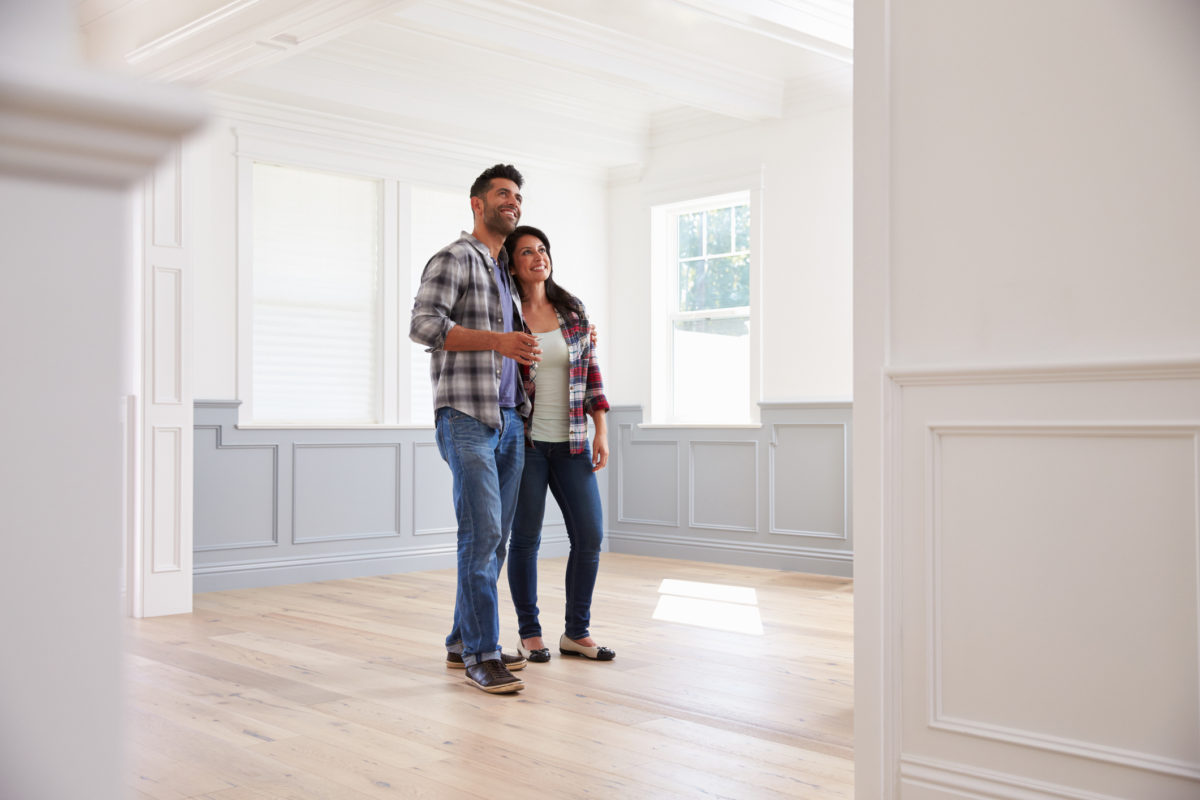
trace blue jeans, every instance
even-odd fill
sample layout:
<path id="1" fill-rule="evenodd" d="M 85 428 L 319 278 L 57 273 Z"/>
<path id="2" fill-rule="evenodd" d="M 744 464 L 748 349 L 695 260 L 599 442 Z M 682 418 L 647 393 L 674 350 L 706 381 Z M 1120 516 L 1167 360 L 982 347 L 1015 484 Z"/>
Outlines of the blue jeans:
<path id="1" fill-rule="evenodd" d="M 565 634 L 574 640 L 589 636 L 590 608 L 598 569 L 602 534 L 602 511 L 597 482 L 592 467 L 590 448 L 585 447 L 582 453 L 571 455 L 568 442 L 552 443 L 534 441 L 533 447 L 525 447 L 525 460 L 509 552 L 508 581 L 518 618 L 519 634 L 523 639 L 542 635 L 537 604 L 537 562 L 547 490 L 552 493 L 562 512 L 570 544 L 565 579 Z"/>
<path id="2" fill-rule="evenodd" d="M 470 416 L 444 406 L 436 413 L 436 439 L 440 452 L 453 473 L 453 495 L 458 525 L 457 538 L 457 590 L 452 632 L 446 638 L 447 650 L 461 651 L 465 665 L 500 658 L 497 584 L 513 519 L 524 459 L 524 428 L 522 419 L 515 409 L 501 408 L 502 429 L 498 431 Z"/>

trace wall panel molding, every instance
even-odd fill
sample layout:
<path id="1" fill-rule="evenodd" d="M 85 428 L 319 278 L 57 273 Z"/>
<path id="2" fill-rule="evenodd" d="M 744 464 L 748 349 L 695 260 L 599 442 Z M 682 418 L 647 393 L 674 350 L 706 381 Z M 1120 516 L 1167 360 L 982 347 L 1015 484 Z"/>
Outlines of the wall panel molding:
<path id="1" fill-rule="evenodd" d="M 182 522 L 182 431 L 181 427 L 154 426 L 151 435 L 152 442 L 151 485 L 151 569 L 153 573 L 179 572 L 182 568 L 181 554 Z"/>
<path id="2" fill-rule="evenodd" d="M 934 797 L 1113 800 L 1096 789 L 1113 791 L 1115 796 L 1185 796 L 1200 779 L 1200 421 L 1200 359 L 1144 360 L 1107 363 L 890 370 L 883 384 L 883 566 L 884 758 L 900 766 L 896 792 Z M 1037 766 L 1025 775 L 1052 776 L 1061 786 L 1004 775 L 1013 762 Z M 1087 681 L 1111 682 L 1121 689 L 1089 700 Z M 988 617 L 984 598 L 1011 598 Z M 940 764 L 925 756 L 952 753 L 964 763 Z M 973 678 L 986 660 L 995 680 Z M 1132 644 L 1115 653 L 1109 639 Z M 1121 585 L 1119 597 L 1103 588 Z"/>
<path id="3" fill-rule="evenodd" d="M 279 541 L 279 465 L 278 446 L 270 444 L 254 445 L 237 445 L 225 443 L 222 439 L 222 425 L 194 425 L 194 431 L 213 431 L 214 445 L 217 451 L 247 451 L 262 450 L 270 454 L 271 462 L 271 472 L 270 479 L 271 493 L 270 497 L 271 519 L 269 536 L 259 539 L 250 539 L 233 543 L 209 544 L 194 543 L 193 550 L 198 552 L 224 551 L 276 546 Z M 193 449 L 199 459 L 202 450 L 199 446 Z M 202 512 L 199 503 L 197 503 L 196 513 Z M 199 475 L 196 483 L 199 485 Z"/>
<path id="4" fill-rule="evenodd" d="M 191 550 L 195 591 L 212 591 L 455 567 L 457 533 L 449 473 L 437 450 L 433 427 L 391 426 L 347 428 L 237 427 L 239 400 L 202 400 L 194 402 L 195 462 L 197 476 L 219 476 L 206 490 L 201 486 L 195 511 L 195 541 Z M 569 544 L 563 523 L 550 512 L 543 530 L 541 556 L 551 558 L 567 555 Z M 607 482 L 601 477 L 602 503 L 607 501 Z M 445 479 L 426 480 L 437 471 L 445 471 Z M 281 449 L 293 455 L 279 458 Z"/>
<path id="5" fill-rule="evenodd" d="M 688 477 L 689 481 L 688 504 L 689 525 L 693 528 L 739 532 L 757 532 L 759 524 L 757 499 L 762 490 L 759 484 L 759 449 L 757 440 L 696 440 L 688 442 Z M 697 513 L 698 497 L 702 502 L 715 494 L 708 491 L 719 487 L 728 491 L 729 484 L 738 477 L 735 471 L 725 470 L 723 485 L 707 486 L 701 490 L 697 489 L 697 472 L 726 465 L 715 463 L 706 465 L 702 460 L 698 462 L 698 451 L 706 448 L 727 449 L 749 449 L 751 458 L 749 474 L 746 479 L 750 489 L 750 509 L 751 523 L 747 525 L 723 524 L 713 521 L 702 521 Z M 724 494 L 713 504 L 721 507 L 734 505 L 733 500 L 745 500 Z M 705 509 L 710 515 L 716 512 L 714 508 Z"/>
<path id="6" fill-rule="evenodd" d="M 418 469 L 416 464 L 417 454 L 427 452 L 431 453 L 437 464 L 444 465 L 449 479 L 449 468 L 442 459 L 436 442 L 414 442 L 412 446 L 413 460 L 413 466 L 410 472 L 412 497 L 417 498 L 425 495 L 418 489 L 418 481 L 429 476 L 426 472 Z M 446 524 L 439 526 L 427 526 L 423 527 L 418 524 L 418 508 L 414 499 L 411 507 L 412 517 L 410 523 L 413 534 L 419 536 L 453 534 L 457 534 L 457 524 L 452 507 L 448 509 Z"/>
<path id="7" fill-rule="evenodd" d="M 612 463 L 611 504 L 619 509 L 606 534 L 612 551 L 804 571 L 841 576 L 852 575 L 853 558 L 851 524 L 846 508 L 849 502 L 849 430 L 852 410 L 850 402 L 760 403 L 761 425 L 643 425 L 641 407 L 617 406 L 610 410 L 610 428 L 619 432 Z M 811 514 L 841 520 L 841 531 L 780 530 L 775 521 L 776 498 L 806 482 L 805 476 L 824 476 L 832 466 L 838 472 L 835 482 L 844 494 L 832 499 L 820 490 L 805 498 Z M 828 448 L 805 448 L 779 435 L 779 430 L 837 430 L 836 465 L 830 459 Z M 665 511 L 686 508 L 686 518 Z M 679 481 L 682 469 L 687 469 L 687 481 Z M 786 458 L 776 460 L 782 448 Z M 653 507 L 658 513 L 644 513 Z"/>
<path id="8" fill-rule="evenodd" d="M 182 145 L 177 144 L 168 154 L 155 172 L 150 185 L 152 194 L 151 219 L 153 242 L 156 247 L 179 248 L 183 246 L 183 178 Z"/>
<path id="9" fill-rule="evenodd" d="M 768 453 L 769 532 L 778 535 L 824 538 L 848 541 L 850 528 L 850 487 L 851 483 L 849 425 L 844 423 L 786 423 L 771 425 Z M 817 427 L 838 428 L 841 433 L 841 461 L 840 465 L 841 479 L 838 483 L 842 494 L 842 501 L 840 505 L 840 531 L 784 528 L 777 523 L 777 499 L 781 493 L 777 486 L 777 455 L 779 448 L 779 431 L 791 428 L 803 430 Z"/>
<path id="10" fill-rule="evenodd" d="M 332 441 L 317 443 L 294 443 L 292 447 L 292 512 L 291 539 L 294 544 L 304 544 L 322 542 L 351 541 L 401 536 L 401 483 L 402 477 L 401 444 L 393 442 L 357 442 Z M 393 495 L 390 505 L 392 513 L 392 528 L 313 536 L 301 536 L 298 532 L 298 523 L 301 519 L 301 509 L 298 504 L 305 494 L 297 485 L 301 453 L 307 450 L 319 453 L 324 450 L 354 449 L 389 450 L 393 452 L 390 462 L 395 471 L 394 479 L 390 482 Z M 328 480 L 322 488 L 326 493 L 321 498 L 321 507 L 343 502 L 344 498 L 332 492 Z M 377 501 L 376 493 L 366 493 L 365 497 L 356 499 L 358 503 Z M 357 481 L 365 481 L 375 476 L 360 471 Z"/>
<path id="11" fill-rule="evenodd" d="M 182 402 L 183 336 L 183 272 L 181 268 L 153 266 L 151 296 L 153 304 L 151 315 L 153 327 L 151 342 L 152 357 L 151 378 L 154 393 L 153 402 L 159 405 L 177 405 Z"/>
<path id="12" fill-rule="evenodd" d="M 1200 453 L 1200 423 L 1070 423 L 1031 420 L 1008 424 L 965 422 L 950 424 L 929 424 L 926 459 L 926 524 L 925 543 L 930 595 L 926 620 L 929 728 L 978 737 L 1189 778 L 1200 779 L 1200 761 L 1170 758 L 1071 736 L 1056 735 L 1034 729 L 955 716 L 945 711 L 943 648 L 945 633 L 943 626 L 944 595 L 942 558 L 943 544 L 943 442 L 955 438 L 988 439 L 1007 442 L 1056 438 L 1103 444 L 1105 440 L 1146 441 L 1177 440 L 1188 449 L 1191 491 L 1182 504 L 1190 511 L 1191 553 L 1200 553 Z M 1193 564 L 1191 586 L 1194 642 L 1200 643 L 1200 566 Z M 1192 719 L 1200 719 L 1200 693 L 1192 710 Z M 1171 499 L 1165 496 L 1156 498 L 1161 504 Z M 1200 682 L 1200 671 L 1192 676 Z M 1108 492 L 1121 490 L 1110 486 Z"/>
<path id="13" fill-rule="evenodd" d="M 670 455 L 667 459 L 671 465 L 670 478 L 658 486 L 655 493 L 659 496 L 678 499 L 680 495 L 680 484 L 678 464 L 679 443 L 675 441 L 636 441 L 632 423 L 619 423 L 614 426 L 618 433 L 617 456 L 614 468 L 616 475 L 616 518 L 618 522 L 671 527 L 679 527 L 678 501 L 674 503 L 674 513 L 669 517 L 639 517 L 627 513 L 627 485 L 630 480 L 636 480 L 634 488 L 646 486 L 641 482 L 646 476 L 634 472 L 640 461 L 633 453 L 640 449 L 644 458 L 648 449 L 657 449 L 669 451 Z"/>

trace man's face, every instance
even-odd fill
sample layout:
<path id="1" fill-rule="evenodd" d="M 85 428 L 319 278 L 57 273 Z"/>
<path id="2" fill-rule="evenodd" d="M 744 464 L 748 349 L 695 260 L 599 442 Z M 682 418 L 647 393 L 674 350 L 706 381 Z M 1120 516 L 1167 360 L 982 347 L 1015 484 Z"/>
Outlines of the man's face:
<path id="1" fill-rule="evenodd" d="M 492 179 L 490 186 L 482 199 L 476 198 L 479 202 L 480 211 L 484 225 L 493 232 L 506 236 L 514 230 L 520 220 L 522 196 L 516 183 L 511 180 L 503 178 Z"/>

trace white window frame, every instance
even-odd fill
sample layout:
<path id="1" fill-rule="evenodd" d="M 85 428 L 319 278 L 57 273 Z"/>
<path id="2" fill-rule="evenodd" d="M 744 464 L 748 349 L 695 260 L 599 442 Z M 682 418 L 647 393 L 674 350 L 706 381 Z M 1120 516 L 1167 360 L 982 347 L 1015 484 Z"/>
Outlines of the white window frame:
<path id="1" fill-rule="evenodd" d="M 675 187 L 665 191 L 651 192 L 651 383 L 649 424 L 688 427 L 728 427 L 742 424 L 759 425 L 762 375 L 761 316 L 763 289 L 762 185 L 760 174 L 729 177 L 690 188 Z M 750 354 L 747 420 L 708 421 L 701 423 L 676 419 L 673 413 L 674 360 L 673 347 L 673 323 L 683 319 L 725 318 L 745 315 L 747 307 L 694 311 L 677 311 L 678 286 L 677 245 L 678 230 L 676 220 L 681 214 L 745 203 L 750 205 L 750 283 L 749 302 Z M 719 374 L 714 371 L 713 380 L 719 379 Z"/>

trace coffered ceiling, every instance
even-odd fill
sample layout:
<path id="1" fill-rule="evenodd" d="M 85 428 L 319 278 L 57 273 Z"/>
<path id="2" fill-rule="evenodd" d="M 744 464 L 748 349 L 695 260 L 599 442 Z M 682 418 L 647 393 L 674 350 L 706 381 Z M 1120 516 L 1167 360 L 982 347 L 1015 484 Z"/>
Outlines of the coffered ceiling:
<path id="1" fill-rule="evenodd" d="M 221 105 L 303 111 L 363 125 L 547 155 L 601 168 L 640 161 L 657 121 L 711 118 L 748 122 L 778 119 L 792 113 L 792 99 L 818 89 L 847 90 L 852 56 L 852 0 L 81 0 L 78 7 L 85 52 L 93 62 L 153 78 L 203 87 Z"/>

